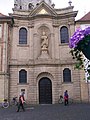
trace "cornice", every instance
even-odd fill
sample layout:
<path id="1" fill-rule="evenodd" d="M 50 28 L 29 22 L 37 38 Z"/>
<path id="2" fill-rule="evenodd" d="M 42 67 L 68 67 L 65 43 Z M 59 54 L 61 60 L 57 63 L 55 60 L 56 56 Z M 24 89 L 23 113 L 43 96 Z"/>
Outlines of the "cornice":
<path id="1" fill-rule="evenodd" d="M 9 66 L 13 66 L 11 67 L 16 66 L 26 66 L 31 67 L 29 66 L 34 66 L 41 65 L 39 66 L 48 65 L 46 66 L 54 65 L 52 66 L 60 65 L 58 66 L 64 65 L 68 65 L 66 64 L 71 65 L 76 63 L 76 61 L 72 60 L 66 61 L 68 60 L 63 60 L 57 59 L 55 60 L 53 59 L 54 60 L 50 59 L 46 60 L 48 59 L 35 59 L 37 60 L 32 60 L 25 62 L 20 61 L 22 62 L 19 61 L 14 61 L 10 62 Z"/>

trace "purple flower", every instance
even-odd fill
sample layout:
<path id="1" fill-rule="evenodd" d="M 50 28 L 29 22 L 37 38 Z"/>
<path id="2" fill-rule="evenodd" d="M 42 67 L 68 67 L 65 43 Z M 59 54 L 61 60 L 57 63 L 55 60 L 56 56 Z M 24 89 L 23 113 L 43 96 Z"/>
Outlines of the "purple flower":
<path id="1" fill-rule="evenodd" d="M 88 35 L 90 35 L 90 27 L 88 27 L 86 28 L 82 30 L 83 29 L 78 29 L 73 35 L 70 39 L 69 46 L 70 48 L 74 48 L 78 46 L 76 45 L 80 42 L 78 41 L 85 40 L 84 38 Z"/>

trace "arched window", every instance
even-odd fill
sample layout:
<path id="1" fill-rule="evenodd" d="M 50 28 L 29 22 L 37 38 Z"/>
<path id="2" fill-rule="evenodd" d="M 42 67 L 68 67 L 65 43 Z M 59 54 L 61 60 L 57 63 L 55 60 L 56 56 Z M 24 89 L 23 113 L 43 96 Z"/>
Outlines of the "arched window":
<path id="1" fill-rule="evenodd" d="M 19 33 L 19 44 L 27 44 L 27 32 L 26 28 L 20 28 Z"/>
<path id="2" fill-rule="evenodd" d="M 71 70 L 69 68 L 65 68 L 63 71 L 63 82 L 71 82 Z"/>
<path id="3" fill-rule="evenodd" d="M 64 27 L 61 27 L 60 31 L 61 43 L 69 43 L 69 39 L 68 28 L 66 26 L 62 26 Z"/>
<path id="4" fill-rule="evenodd" d="M 27 71 L 23 69 L 19 71 L 19 83 L 27 83 Z"/>

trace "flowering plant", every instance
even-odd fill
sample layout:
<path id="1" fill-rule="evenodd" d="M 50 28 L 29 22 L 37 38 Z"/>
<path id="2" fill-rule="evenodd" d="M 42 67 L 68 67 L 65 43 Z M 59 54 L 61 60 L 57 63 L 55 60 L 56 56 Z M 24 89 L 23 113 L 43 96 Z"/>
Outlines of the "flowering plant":
<path id="1" fill-rule="evenodd" d="M 70 52 L 73 57 L 73 59 L 76 59 L 78 61 L 76 65 L 76 68 L 80 69 L 78 68 L 82 69 L 80 68 L 84 67 L 83 63 L 83 59 L 82 55 L 84 54 L 86 58 L 90 60 L 90 27 L 88 27 L 86 28 L 82 30 L 83 29 L 78 29 L 73 35 L 70 39 L 69 47 L 71 48 Z"/>

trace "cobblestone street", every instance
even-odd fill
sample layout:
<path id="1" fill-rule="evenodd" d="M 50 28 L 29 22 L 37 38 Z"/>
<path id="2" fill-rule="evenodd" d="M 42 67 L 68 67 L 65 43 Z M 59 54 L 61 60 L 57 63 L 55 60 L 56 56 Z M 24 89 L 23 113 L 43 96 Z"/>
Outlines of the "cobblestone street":
<path id="1" fill-rule="evenodd" d="M 21 110 L 20 112 L 16 112 L 16 108 L 11 107 L 7 109 L 0 108 L 0 120 L 90 120 L 90 104 L 74 104 L 67 106 L 61 105 L 63 104 L 56 104 L 52 105 L 39 105 L 28 107 L 27 107 L 25 112 L 24 112 Z"/>

